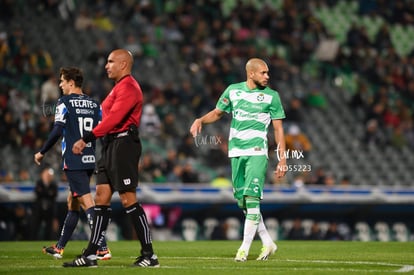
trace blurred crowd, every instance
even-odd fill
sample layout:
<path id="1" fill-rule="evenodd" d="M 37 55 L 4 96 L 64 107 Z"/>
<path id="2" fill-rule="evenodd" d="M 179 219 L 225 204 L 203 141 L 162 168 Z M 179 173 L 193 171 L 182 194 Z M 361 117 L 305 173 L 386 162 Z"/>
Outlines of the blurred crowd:
<path id="1" fill-rule="evenodd" d="M 277 90 L 281 82 L 293 86 L 323 79 L 339 73 L 353 73 L 358 75 L 357 90 L 348 103 L 355 111 L 357 121 L 365 123 L 366 131 L 363 141 L 377 146 L 414 147 L 413 109 L 414 103 L 414 51 L 406 56 L 397 55 L 392 42 L 389 27 L 394 24 L 409 25 L 414 24 L 414 2 L 406 0 L 386 1 L 359 1 L 359 15 L 381 16 L 385 22 L 372 41 L 362 27 L 356 24 L 352 25 L 333 59 L 319 62 L 318 73 L 312 80 L 304 74 L 306 64 L 313 59 L 314 53 L 322 41 L 335 39 L 315 13 L 319 8 L 334 6 L 339 1 L 329 0 L 297 1 L 290 0 L 278 1 L 179 1 L 135 0 L 113 1 L 98 0 L 83 2 L 58 0 L 46 1 L 0 1 L 0 124 L 0 181 L 30 181 L 37 173 L 31 158 L 47 136 L 53 121 L 54 103 L 60 94 L 56 72 L 60 66 L 84 66 L 89 81 L 84 91 L 101 101 L 113 86 L 104 73 L 104 64 L 111 48 L 120 47 L 129 49 L 136 58 L 134 73 L 142 86 L 145 98 L 140 131 L 145 146 L 140 166 L 142 182 L 171 183 L 210 182 L 217 178 L 228 178 L 230 174 L 227 156 L 226 128 L 227 119 L 206 130 L 205 136 L 195 141 L 188 133 L 189 122 L 214 106 L 217 99 L 228 84 L 245 80 L 244 64 L 249 57 L 260 57 L 267 61 L 271 74 L 270 86 Z M 93 51 L 76 53 L 82 56 L 83 64 L 56 64 L 51 48 L 32 46 L 18 20 L 43 15 L 55 18 L 76 31 L 104 33 L 93 46 Z M 306 137 L 306 126 L 302 125 L 301 110 L 305 108 L 326 108 L 325 98 L 314 89 L 283 102 L 287 113 L 286 128 L 288 148 L 310 152 L 312 148 L 311 137 Z M 49 157 L 49 164 L 58 170 L 60 149 L 56 147 L 54 156 Z M 10 154 L 15 154 L 15 162 L 8 161 Z M 71 49 L 59 49 L 62 54 Z M 282 100 L 287 97 L 280 91 Z M 311 179 L 319 176 L 311 175 Z"/>

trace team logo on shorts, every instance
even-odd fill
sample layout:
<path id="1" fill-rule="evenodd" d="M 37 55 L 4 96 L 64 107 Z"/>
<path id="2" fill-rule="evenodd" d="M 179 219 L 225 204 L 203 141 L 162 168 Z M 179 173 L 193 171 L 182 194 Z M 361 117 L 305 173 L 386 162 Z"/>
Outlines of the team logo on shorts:
<path id="1" fill-rule="evenodd" d="M 259 179 L 258 178 L 254 178 L 253 180 L 253 184 L 256 185 L 253 189 L 254 194 L 255 193 L 258 193 L 259 191 L 259 185 L 258 187 L 259 183 Z"/>

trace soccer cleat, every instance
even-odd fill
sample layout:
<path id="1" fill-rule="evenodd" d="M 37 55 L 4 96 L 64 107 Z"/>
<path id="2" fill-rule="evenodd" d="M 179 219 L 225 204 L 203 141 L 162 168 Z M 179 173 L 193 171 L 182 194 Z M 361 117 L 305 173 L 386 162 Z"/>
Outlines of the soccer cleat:
<path id="1" fill-rule="evenodd" d="M 243 262 L 247 261 L 247 255 L 246 251 L 242 250 L 238 250 L 236 256 L 234 260 L 237 262 Z"/>
<path id="2" fill-rule="evenodd" d="M 55 246 L 57 245 L 53 245 L 49 247 L 43 247 L 42 251 L 44 254 L 48 254 L 52 256 L 56 259 L 61 259 L 63 257 L 64 249 L 62 248 L 60 249 Z"/>
<path id="3" fill-rule="evenodd" d="M 110 249 L 105 249 L 107 250 L 98 250 L 96 256 L 97 254 L 97 259 L 100 260 L 110 260 L 112 257 Z"/>
<path id="4" fill-rule="evenodd" d="M 78 256 L 71 262 L 65 262 L 63 265 L 63 267 L 92 267 L 90 268 L 98 267 L 96 258 L 95 260 L 93 260 L 88 258 L 82 255 L 79 256 Z"/>
<path id="5" fill-rule="evenodd" d="M 260 260 L 262 261 L 267 260 L 270 255 L 274 254 L 277 250 L 277 245 L 273 243 L 269 246 L 263 246 L 260 254 L 256 260 Z"/>
<path id="6" fill-rule="evenodd" d="M 137 258 L 133 265 L 133 266 L 140 267 L 159 267 L 160 265 L 157 257 L 154 253 L 151 257 L 145 256 L 141 256 Z"/>

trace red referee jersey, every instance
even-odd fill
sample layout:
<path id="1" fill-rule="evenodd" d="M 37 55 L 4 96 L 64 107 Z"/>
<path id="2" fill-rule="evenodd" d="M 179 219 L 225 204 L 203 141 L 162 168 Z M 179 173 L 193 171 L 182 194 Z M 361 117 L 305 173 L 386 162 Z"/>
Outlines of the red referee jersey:
<path id="1" fill-rule="evenodd" d="M 129 125 L 133 124 L 139 127 L 142 112 L 143 96 L 142 91 L 138 83 L 131 75 L 127 75 L 117 82 L 111 91 L 102 103 L 102 121 L 92 131 L 96 138 L 101 137 L 107 134 L 111 134 L 126 131 Z"/>

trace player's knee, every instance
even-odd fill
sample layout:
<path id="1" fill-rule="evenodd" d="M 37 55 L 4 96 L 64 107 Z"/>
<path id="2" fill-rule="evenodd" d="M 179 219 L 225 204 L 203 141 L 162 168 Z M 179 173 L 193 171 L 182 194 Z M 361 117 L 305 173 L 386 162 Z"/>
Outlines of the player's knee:
<path id="1" fill-rule="evenodd" d="M 70 202 L 68 202 L 68 210 L 73 211 L 80 211 L 80 201 L 79 203 L 78 199 L 74 198 L 75 199 L 70 200 Z"/>
<path id="2" fill-rule="evenodd" d="M 245 207 L 248 209 L 252 209 L 256 208 L 260 210 L 260 199 L 257 197 L 246 197 L 245 200 Z"/>
<path id="3" fill-rule="evenodd" d="M 249 212 L 246 216 L 246 219 L 249 220 L 253 221 L 256 225 L 257 224 L 259 223 L 261 218 L 261 214 L 260 213 L 256 214 L 249 214 Z"/>
<path id="4" fill-rule="evenodd" d="M 246 219 L 254 221 L 257 225 L 260 221 L 261 217 L 260 206 L 260 202 L 259 198 L 251 197 L 247 197 L 245 201 L 246 203 L 246 210 L 247 214 L 246 215 Z"/>

